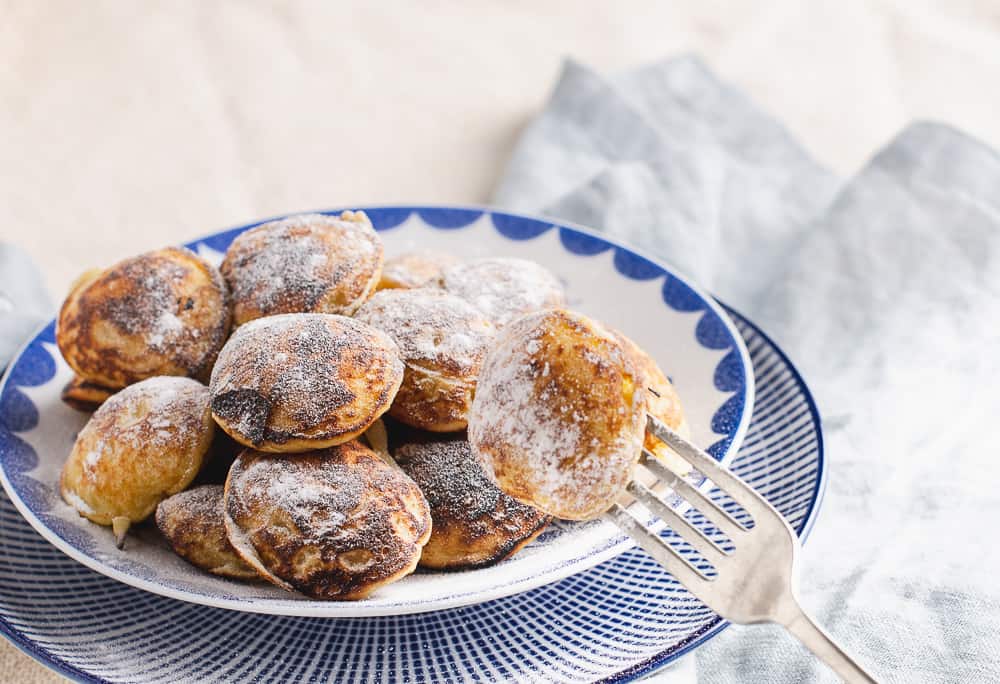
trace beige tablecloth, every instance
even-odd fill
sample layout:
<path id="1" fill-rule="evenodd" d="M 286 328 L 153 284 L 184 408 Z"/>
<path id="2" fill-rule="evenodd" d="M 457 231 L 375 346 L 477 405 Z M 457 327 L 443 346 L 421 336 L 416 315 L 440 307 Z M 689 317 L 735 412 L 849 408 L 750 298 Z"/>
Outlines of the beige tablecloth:
<path id="1" fill-rule="evenodd" d="M 57 299 L 81 269 L 270 214 L 321 207 L 380 202 L 481 202 L 489 196 L 521 125 L 540 107 L 566 54 L 607 71 L 686 51 L 697 52 L 723 77 L 741 87 L 784 122 L 815 156 L 846 175 L 914 116 L 950 122 L 996 147 L 1000 145 L 1000 11 L 992 0 L 963 0 L 945 10 L 929 0 L 707 2 L 631 3 L 626 9 L 575 3 L 316 3 L 79 3 L 0 0 L 0 239 L 19 243 L 39 262 Z M 3 642 L 0 646 L 0 682 L 60 681 Z"/>

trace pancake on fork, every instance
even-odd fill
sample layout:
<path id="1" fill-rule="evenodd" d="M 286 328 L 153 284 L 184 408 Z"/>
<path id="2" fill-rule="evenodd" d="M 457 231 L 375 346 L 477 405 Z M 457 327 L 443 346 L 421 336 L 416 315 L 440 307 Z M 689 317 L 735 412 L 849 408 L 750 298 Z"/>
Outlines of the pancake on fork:
<path id="1" fill-rule="evenodd" d="M 228 294 L 224 281 L 216 268 L 187 249 L 170 247 L 127 259 L 103 271 L 90 271 L 78 280 L 62 305 L 57 321 L 56 342 L 67 363 L 84 380 L 111 389 L 118 389 L 147 378 L 162 375 L 185 376 L 206 379 L 216 356 L 229 331 L 230 317 Z"/>
<path id="2" fill-rule="evenodd" d="M 331 314 L 287 314 L 257 319 L 239 327 L 223 348 L 211 376 L 212 414 L 221 428 L 242 445 L 269 452 L 296 452 L 344 443 L 361 434 L 389 408 L 403 379 L 403 367 L 396 344 L 384 333 L 360 321 Z"/>
<path id="3" fill-rule="evenodd" d="M 564 310 L 551 309 L 522 316 L 504 328 L 484 362 L 469 419 L 469 442 L 505 493 L 559 518 L 580 520 L 596 518 L 613 504 L 629 481 L 642 449 L 645 424 L 645 381 L 632 356 L 614 334 L 586 316 Z"/>
<path id="4" fill-rule="evenodd" d="M 686 420 L 680 398 L 675 388 L 654 359 L 629 338 L 619 331 L 612 331 L 630 354 L 646 379 L 646 412 L 660 420 L 685 438 L 690 437 L 690 428 Z M 678 474 L 684 475 L 691 471 L 691 466 L 652 433 L 647 431 L 644 440 L 644 445 L 646 449 L 664 461 Z"/>
<path id="5" fill-rule="evenodd" d="M 263 576 L 280 587 L 301 592 L 313 598 L 328 600 L 354 600 L 364 598 L 380 587 L 413 572 L 431 532 L 431 518 L 427 503 L 416 484 L 400 470 L 355 440 L 335 447 L 293 455 L 276 455 L 246 449 L 234 463 L 226 483 L 224 507 L 227 536 L 241 557 Z"/>

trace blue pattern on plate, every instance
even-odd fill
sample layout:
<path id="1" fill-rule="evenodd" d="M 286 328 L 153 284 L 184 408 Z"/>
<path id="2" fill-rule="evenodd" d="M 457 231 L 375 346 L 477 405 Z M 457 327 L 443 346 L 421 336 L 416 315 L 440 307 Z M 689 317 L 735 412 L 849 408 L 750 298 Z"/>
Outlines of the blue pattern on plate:
<path id="1" fill-rule="evenodd" d="M 88 682 L 219 682 L 500 680 L 625 681 L 637 678 L 703 643 L 725 627 L 725 623 L 693 598 L 640 550 L 633 549 L 595 568 L 550 585 L 510 597 L 463 608 L 416 615 L 358 619 L 293 618 L 239 613 L 172 600 L 124 585 L 92 571 L 61 554 L 34 531 L 4 495 L 0 497 L 0 630 L 22 650 L 70 678 Z M 758 375 L 757 403 L 748 435 L 732 466 L 780 510 L 800 534 L 806 533 L 814 520 L 826 477 L 819 417 L 805 384 L 784 355 L 757 329 L 734 313 Z M 7 456 L 11 436 L 0 424 L 0 442 Z"/>

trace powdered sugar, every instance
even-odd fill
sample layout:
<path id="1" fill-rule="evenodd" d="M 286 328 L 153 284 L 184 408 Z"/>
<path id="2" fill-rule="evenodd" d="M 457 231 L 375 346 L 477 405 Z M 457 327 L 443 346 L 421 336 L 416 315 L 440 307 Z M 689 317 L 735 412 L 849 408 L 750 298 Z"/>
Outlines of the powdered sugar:
<path id="1" fill-rule="evenodd" d="M 458 258 L 450 254 L 428 250 L 419 250 L 399 255 L 395 257 L 387 259 L 383 267 L 380 287 L 387 288 L 403 288 L 440 287 L 442 274 L 445 268 L 458 262 Z"/>
<path id="2" fill-rule="evenodd" d="M 446 369 L 451 375 L 464 376 L 476 373 L 495 334 L 494 326 L 480 312 L 467 302 L 457 297 L 435 289 L 397 289 L 380 291 L 359 310 L 356 317 L 387 333 L 398 345 L 404 361 L 437 370 Z"/>
<path id="3" fill-rule="evenodd" d="M 205 429 L 204 422 L 208 405 L 208 388 L 192 379 L 170 376 L 157 376 L 132 385 L 111 396 L 95 413 L 85 429 L 94 431 L 99 437 L 83 459 L 84 467 L 89 470 L 96 469 L 105 452 L 122 446 L 140 452 L 149 447 L 157 448 L 176 443 L 188 444 L 199 439 L 199 433 Z"/>
<path id="4" fill-rule="evenodd" d="M 327 460 L 311 463 L 309 468 L 291 461 L 267 459 L 254 461 L 241 475 L 245 494 L 263 498 L 263 500 L 289 514 L 301 534 L 303 542 L 314 543 L 338 534 L 351 512 L 361 504 L 362 487 L 347 465 Z"/>
<path id="5" fill-rule="evenodd" d="M 396 345 L 386 334 L 358 320 L 327 314 L 285 314 L 257 319 L 241 326 L 223 348 L 213 370 L 211 384 L 213 413 L 244 439 L 254 444 L 270 441 L 276 443 L 295 438 L 322 438 L 364 429 L 391 401 L 391 393 L 401 380 L 403 369 Z"/>
<path id="6" fill-rule="evenodd" d="M 457 264 L 445 270 L 442 279 L 444 289 L 465 299 L 485 314 L 499 327 L 503 327 L 522 314 L 545 308 L 560 306 L 565 303 L 565 294 L 562 286 L 553 274 L 539 264 L 526 260 L 511 258 L 482 258 Z"/>
<path id="7" fill-rule="evenodd" d="M 449 520 L 474 521 L 484 516 L 503 513 L 507 506 L 523 506 L 506 496 L 484 470 L 483 465 L 472 452 L 468 442 L 463 440 L 406 444 L 396 450 L 395 456 L 403 470 L 417 482 L 431 507 L 432 513 L 439 511 L 445 514 Z M 506 499 L 504 507 L 499 506 L 500 499 Z"/>
<path id="8" fill-rule="evenodd" d="M 526 500 L 562 518 L 592 517 L 607 507 L 624 484 L 639 453 L 642 435 L 642 390 L 636 387 L 630 399 L 624 391 L 633 371 L 619 346 L 603 329 L 578 314 L 552 310 L 523 317 L 503 331 L 484 362 L 469 419 L 469 438 L 473 448 L 495 472 L 502 488 L 519 499 Z"/>
<path id="9" fill-rule="evenodd" d="M 231 288 L 237 308 L 237 322 L 275 313 L 318 311 L 351 314 L 365 298 L 377 279 L 382 250 L 381 243 L 363 212 L 345 212 L 340 218 L 319 214 L 299 215 L 261 225 L 237 237 L 226 254 L 221 270 Z"/>
<path id="10" fill-rule="evenodd" d="M 177 315 L 179 309 L 184 303 L 178 301 L 178 292 L 182 290 L 188 271 L 182 263 L 160 258 L 151 253 L 124 262 L 117 267 L 123 279 L 131 281 L 134 291 L 122 298 L 111 298 L 102 303 L 105 317 L 127 334 L 143 336 L 147 345 L 158 352 L 169 349 L 184 339 L 185 325 Z"/>

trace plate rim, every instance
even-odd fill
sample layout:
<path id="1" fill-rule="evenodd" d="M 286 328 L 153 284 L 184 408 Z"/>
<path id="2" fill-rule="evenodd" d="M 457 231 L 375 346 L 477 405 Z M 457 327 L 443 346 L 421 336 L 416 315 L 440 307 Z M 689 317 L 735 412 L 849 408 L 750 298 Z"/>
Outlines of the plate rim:
<path id="1" fill-rule="evenodd" d="M 817 448 L 817 470 L 818 476 L 809 510 L 803 520 L 800 538 L 804 543 L 814 528 L 825 497 L 829 475 L 829 463 L 826 457 L 821 415 L 812 392 L 799 370 L 780 346 L 755 323 L 730 307 L 726 307 L 763 338 L 784 361 L 800 387 L 816 429 Z M 17 649 L 37 662 L 75 682 L 102 684 L 107 684 L 109 680 L 86 672 L 64 661 L 60 657 L 45 650 L 23 635 L 4 617 L 0 615 L 0 634 Z M 655 672 L 707 642 L 723 631 L 730 623 L 720 618 L 720 622 L 698 638 L 695 642 L 658 655 L 600 681 L 605 682 L 621 682 L 632 681 Z"/>
<path id="2" fill-rule="evenodd" d="M 327 602 L 295 601 L 291 610 L 286 603 L 265 604 L 236 598 L 212 597 L 171 587 L 112 568 L 89 556 L 64 540 L 39 519 L 22 499 L 10 480 L 6 468 L 0 467 L 0 483 L 19 512 L 40 535 L 69 557 L 94 571 L 130 586 L 159 595 L 193 604 L 257 614 L 340 619 L 412 614 L 452 609 L 507 597 L 558 581 L 601 564 L 635 545 L 627 536 L 619 535 L 606 541 L 602 548 L 581 559 L 485 592 L 455 595 L 425 606 L 405 604 L 383 606 L 377 613 L 352 613 L 349 603 L 345 609 L 346 614 L 329 615 Z M 478 216 L 461 228 L 476 222 L 484 215 L 501 215 L 548 225 L 546 232 L 554 228 L 565 227 L 589 236 L 609 245 L 609 249 L 620 248 L 652 263 L 668 276 L 676 278 L 693 291 L 722 322 L 734 342 L 744 373 L 744 407 L 737 426 L 720 461 L 725 466 L 732 462 L 744 440 L 752 418 L 756 390 L 752 364 L 745 342 L 723 305 L 683 273 L 623 241 L 569 221 L 507 211 L 495 207 L 464 204 L 416 204 L 400 203 L 353 205 L 353 210 L 408 210 L 406 219 L 425 210 L 453 210 L 479 212 Z M 190 249 L 221 234 L 236 231 L 242 232 L 258 225 L 290 216 L 311 213 L 338 213 L 348 208 L 337 207 L 281 214 L 221 229 L 182 243 Z M 15 353 L 0 380 L 0 395 L 6 389 L 15 364 L 45 329 L 54 324 L 55 318 L 45 320 Z M 623 278 L 631 278 L 615 269 Z"/>

